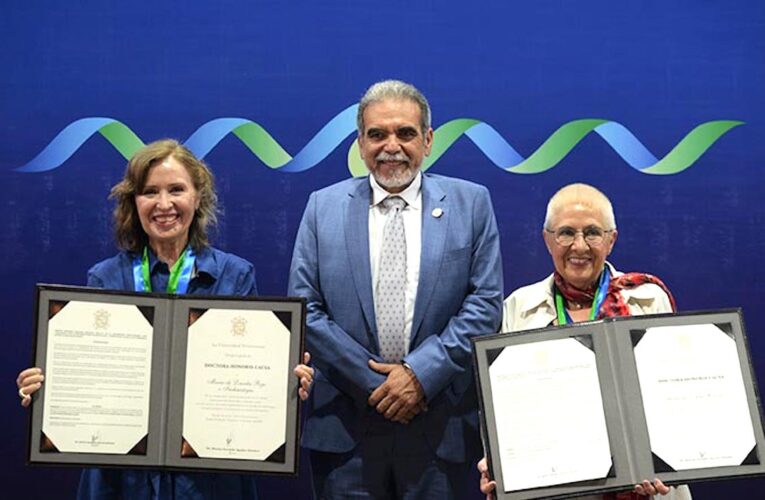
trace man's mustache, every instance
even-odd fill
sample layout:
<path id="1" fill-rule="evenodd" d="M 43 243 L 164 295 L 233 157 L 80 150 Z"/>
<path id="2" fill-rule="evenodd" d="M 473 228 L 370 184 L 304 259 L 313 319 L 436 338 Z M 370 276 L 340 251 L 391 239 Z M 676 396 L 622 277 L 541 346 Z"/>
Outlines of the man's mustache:
<path id="1" fill-rule="evenodd" d="M 377 155 L 375 159 L 378 162 L 386 162 L 384 161 L 393 162 L 409 162 L 410 159 L 405 153 L 401 152 L 394 154 L 389 154 L 384 152 Z"/>

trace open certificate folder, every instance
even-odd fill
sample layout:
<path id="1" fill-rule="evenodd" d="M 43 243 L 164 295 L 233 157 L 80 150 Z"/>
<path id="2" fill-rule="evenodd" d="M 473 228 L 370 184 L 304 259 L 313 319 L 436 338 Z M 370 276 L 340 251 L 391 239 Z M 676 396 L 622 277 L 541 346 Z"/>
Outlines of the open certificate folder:
<path id="1" fill-rule="evenodd" d="M 629 490 L 639 481 L 658 477 L 671 484 L 727 477 L 765 474 L 763 451 L 765 443 L 758 396 L 740 310 L 618 318 L 509 334 L 475 337 L 473 346 L 487 456 L 499 499 L 560 498 L 612 491 Z"/>
<path id="2" fill-rule="evenodd" d="M 210 297 L 118 292 L 88 288 L 38 285 L 34 365 L 43 368 L 46 379 L 32 406 L 28 458 L 31 463 L 233 471 L 296 474 L 298 453 L 298 381 L 291 371 L 301 361 L 306 309 L 301 298 Z"/>

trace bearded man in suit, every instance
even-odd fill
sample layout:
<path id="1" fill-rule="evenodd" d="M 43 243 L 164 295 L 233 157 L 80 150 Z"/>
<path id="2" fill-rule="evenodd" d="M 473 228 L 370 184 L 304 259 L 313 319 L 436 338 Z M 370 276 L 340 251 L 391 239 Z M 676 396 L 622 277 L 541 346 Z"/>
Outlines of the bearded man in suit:
<path id="1" fill-rule="evenodd" d="M 348 179 L 311 194 L 297 235 L 290 273 L 289 294 L 307 298 L 307 345 L 317 369 L 302 446 L 310 449 L 315 496 L 322 499 L 462 499 L 470 465 L 481 452 L 470 343 L 471 337 L 499 330 L 503 287 L 499 237 L 489 193 L 485 187 L 465 181 L 421 172 L 420 167 L 433 142 L 429 104 L 413 85 L 388 79 L 369 88 L 359 104 L 357 123 L 359 150 L 371 176 Z"/>

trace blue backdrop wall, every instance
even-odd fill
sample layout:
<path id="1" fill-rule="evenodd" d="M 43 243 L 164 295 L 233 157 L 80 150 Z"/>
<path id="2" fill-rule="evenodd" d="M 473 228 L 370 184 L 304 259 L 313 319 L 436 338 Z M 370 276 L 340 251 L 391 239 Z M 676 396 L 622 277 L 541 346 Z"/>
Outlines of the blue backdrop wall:
<path id="1" fill-rule="evenodd" d="M 546 201 L 558 187 L 577 180 L 600 186 L 614 201 L 620 237 L 612 259 L 621 269 L 648 271 L 665 278 L 683 310 L 743 306 L 758 379 L 765 380 L 765 345 L 758 321 L 765 293 L 763 260 L 765 124 L 765 8 L 760 0 L 710 1 L 573 2 L 569 1 L 421 2 L 263 1 L 250 2 L 10 2 L 0 17 L 0 269 L 1 379 L 6 381 L 2 406 L 6 421 L 0 432 L 0 485 L 17 497 L 71 497 L 78 477 L 75 470 L 24 467 L 26 412 L 19 407 L 12 380 L 31 360 L 33 291 L 35 282 L 82 284 L 89 265 L 114 253 L 108 188 L 121 178 L 126 161 L 119 149 L 99 133 L 61 140 L 70 147 L 35 158 L 70 124 L 88 116 L 118 120 L 145 142 L 168 136 L 185 141 L 203 125 L 222 117 L 256 121 L 289 153 L 296 156 L 326 124 L 351 105 L 371 82 L 392 77 L 413 82 L 431 99 L 435 127 L 468 117 L 493 127 L 494 137 L 482 125 L 457 138 L 431 167 L 432 171 L 482 183 L 490 187 L 501 232 L 506 292 L 550 273 L 551 263 L 539 235 Z M 294 235 L 309 192 L 350 176 L 347 153 L 354 139 L 352 123 L 340 116 L 334 129 L 300 154 L 303 171 L 269 167 L 232 133 L 212 141 L 205 158 L 216 174 L 223 213 L 215 244 L 255 262 L 262 293 L 284 295 Z M 581 132 L 582 142 L 547 143 L 552 168 L 529 175 L 504 170 L 530 157 L 560 126 L 592 128 L 601 122 L 575 122 L 596 118 L 619 124 Z M 750 497 L 765 481 L 749 479 L 695 485 L 695 498 Z M 305 469 L 299 480 L 265 479 L 262 484 L 264 498 L 309 498 Z M 722 119 L 744 122 L 711 124 L 653 170 L 689 165 L 671 176 L 645 173 L 655 160 L 634 144 L 637 140 L 660 160 L 697 126 Z"/>

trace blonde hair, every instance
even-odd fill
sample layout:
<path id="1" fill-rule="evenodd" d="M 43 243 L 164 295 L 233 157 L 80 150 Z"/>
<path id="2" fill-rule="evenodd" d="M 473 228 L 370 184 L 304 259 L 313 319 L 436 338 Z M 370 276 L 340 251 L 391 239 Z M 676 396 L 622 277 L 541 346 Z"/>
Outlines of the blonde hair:
<path id="1" fill-rule="evenodd" d="M 544 224 L 544 228 L 551 229 L 550 224 L 555 215 L 565 207 L 577 204 L 589 208 L 594 211 L 601 213 L 605 226 L 604 230 L 611 230 L 616 229 L 616 223 L 612 205 L 609 199 L 600 191 L 594 187 L 583 183 L 574 183 L 563 187 L 555 193 L 549 201 L 547 207 Z"/>
<path id="2" fill-rule="evenodd" d="M 114 224 L 115 238 L 119 247 L 125 250 L 137 252 L 142 250 L 148 243 L 148 238 L 141 225 L 134 197 L 143 191 L 151 169 L 166 159 L 172 157 L 186 168 L 199 198 L 199 204 L 189 229 L 189 242 L 196 251 L 200 250 L 209 244 L 208 229 L 217 223 L 217 196 L 215 192 L 213 175 L 206 165 L 195 157 L 191 151 L 183 145 L 173 139 L 164 139 L 150 143 L 136 152 L 129 161 L 123 179 L 111 189 L 110 198 L 117 200 L 114 212 Z"/>

